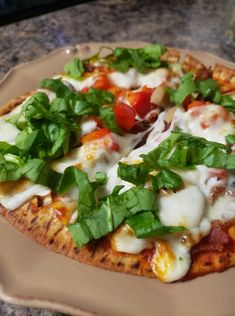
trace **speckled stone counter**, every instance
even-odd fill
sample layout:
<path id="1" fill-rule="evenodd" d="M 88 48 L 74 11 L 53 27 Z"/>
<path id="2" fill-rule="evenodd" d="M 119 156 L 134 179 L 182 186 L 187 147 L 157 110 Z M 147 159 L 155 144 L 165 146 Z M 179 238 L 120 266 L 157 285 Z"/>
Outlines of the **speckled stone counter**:
<path id="1" fill-rule="evenodd" d="M 163 1 L 149 0 L 103 0 L 80 5 L 6 26 L 0 28 L 0 78 L 15 65 L 34 59 L 50 52 L 56 48 L 68 45 L 94 41 L 117 41 L 138 40 L 162 43 L 166 45 L 182 48 L 203 50 L 211 52 L 229 60 L 235 61 L 235 49 L 229 48 L 226 44 L 233 35 L 229 25 L 235 17 L 235 0 L 219 0 L 215 1 L 205 0 L 167 0 Z M 17 307 L 0 301 L 0 315 L 39 316 L 54 316 L 63 314 L 27 308 Z"/>

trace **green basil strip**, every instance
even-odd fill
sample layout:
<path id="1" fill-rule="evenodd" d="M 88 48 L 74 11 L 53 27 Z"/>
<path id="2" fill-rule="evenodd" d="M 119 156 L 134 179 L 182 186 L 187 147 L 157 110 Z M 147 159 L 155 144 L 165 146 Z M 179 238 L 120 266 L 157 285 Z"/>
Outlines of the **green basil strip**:
<path id="1" fill-rule="evenodd" d="M 140 185 L 144 185 L 148 177 L 149 170 L 148 169 L 144 163 L 130 165 L 120 162 L 118 163 L 118 167 L 117 174 L 118 172 L 118 177 L 125 181 L 132 183 L 138 186 Z"/>
<path id="2" fill-rule="evenodd" d="M 119 47 L 114 50 L 113 54 L 109 56 L 110 60 L 109 66 L 122 72 L 126 72 L 130 67 L 136 68 L 139 72 L 143 72 L 149 69 L 154 69 L 158 68 L 162 66 L 166 66 L 166 64 L 159 59 L 166 50 L 166 48 L 158 44 L 154 44 L 145 47 L 136 49 Z"/>
<path id="3" fill-rule="evenodd" d="M 176 173 L 172 171 L 168 170 L 161 170 L 157 175 L 152 177 L 152 181 L 153 189 L 157 191 L 161 189 L 174 190 L 178 188 L 182 185 L 183 182 L 180 176 Z"/>
<path id="4" fill-rule="evenodd" d="M 94 193 L 94 190 L 91 182 L 89 181 L 87 173 L 74 167 L 70 167 L 66 168 L 55 190 L 57 193 L 61 193 L 65 192 L 73 186 L 75 185 L 79 190 L 78 211 L 79 216 L 82 216 L 82 214 L 90 211 L 94 208 L 96 201 Z"/>
<path id="5" fill-rule="evenodd" d="M 193 77 L 193 73 L 189 72 L 181 78 L 181 83 L 178 89 L 175 89 L 169 88 L 168 91 L 170 98 L 170 99 L 174 104 L 179 105 L 183 103 L 183 102 L 186 98 L 188 96 L 194 92 L 195 92 L 196 87 L 195 84 Z"/>
<path id="6" fill-rule="evenodd" d="M 117 125 L 114 113 L 113 108 L 109 107 L 101 107 L 100 110 L 99 115 L 100 117 L 103 121 L 108 129 L 113 132 L 119 134 L 121 134 L 121 130 Z"/>
<path id="7" fill-rule="evenodd" d="M 221 168 L 230 170 L 235 169 L 235 155 L 229 152 L 227 146 L 220 143 L 209 141 L 203 138 L 197 137 L 184 133 L 175 131 L 155 149 L 145 155 L 141 155 L 145 163 L 152 169 L 157 168 L 192 168 L 198 165 L 204 165 L 210 168 Z"/>
<path id="8" fill-rule="evenodd" d="M 75 58 L 69 61 L 69 62 L 65 64 L 64 69 L 65 73 L 69 76 L 75 79 L 79 79 L 85 71 L 85 68 L 83 63 L 79 58 Z"/>
<path id="9" fill-rule="evenodd" d="M 155 213 L 148 211 L 146 212 L 142 212 L 130 217 L 125 220 L 125 223 L 129 225 L 137 238 L 146 238 L 160 236 L 173 233 L 180 232 L 185 230 L 185 227 L 181 226 L 166 226 L 162 225 L 159 219 Z"/>
<path id="10" fill-rule="evenodd" d="M 230 145 L 235 144 L 235 135 L 230 134 L 225 137 L 226 141 L 226 143 Z"/>
<path id="11" fill-rule="evenodd" d="M 96 208 L 92 211 L 84 213 L 79 220 L 79 223 L 69 225 L 69 229 L 73 237 L 76 241 L 79 247 L 83 246 L 85 244 L 89 241 L 93 239 L 97 239 L 101 237 L 106 235 L 114 230 L 127 218 L 131 216 L 140 212 L 149 210 L 155 212 L 157 211 L 156 194 L 152 191 L 142 188 L 132 188 L 119 195 L 112 194 L 106 198 L 99 208 Z M 117 188 L 120 190 L 120 187 Z"/>

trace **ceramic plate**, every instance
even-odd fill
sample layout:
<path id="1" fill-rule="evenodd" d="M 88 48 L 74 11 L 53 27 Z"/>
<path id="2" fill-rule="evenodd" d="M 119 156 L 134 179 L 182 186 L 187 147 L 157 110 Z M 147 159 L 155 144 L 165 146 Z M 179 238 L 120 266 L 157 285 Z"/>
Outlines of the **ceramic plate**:
<path id="1" fill-rule="evenodd" d="M 213 274 L 183 283 L 163 284 L 156 280 L 111 272 L 81 264 L 63 256 L 50 252 L 23 235 L 6 222 L 4 218 L 0 217 L 0 297 L 5 301 L 16 304 L 51 309 L 82 316 L 90 315 L 109 316 L 133 316 L 153 315 L 176 316 L 225 316 L 234 315 L 235 307 L 234 293 L 235 267 L 222 273 Z M 84 44 L 73 47 L 67 47 L 59 49 L 48 55 L 32 62 L 15 67 L 6 75 L 0 83 L 0 105 L 17 96 L 36 87 L 41 79 L 52 76 L 54 73 L 62 71 L 64 64 L 71 58 L 76 56 L 83 58 L 93 54 L 103 45 L 137 47 L 145 45 L 146 43 L 130 42 L 132 43 L 98 44 Z M 235 64 L 224 60 L 208 53 L 197 51 L 189 51 L 192 55 L 208 65 L 219 63 L 235 68 Z M 181 49 L 182 55 L 189 52 Z"/>

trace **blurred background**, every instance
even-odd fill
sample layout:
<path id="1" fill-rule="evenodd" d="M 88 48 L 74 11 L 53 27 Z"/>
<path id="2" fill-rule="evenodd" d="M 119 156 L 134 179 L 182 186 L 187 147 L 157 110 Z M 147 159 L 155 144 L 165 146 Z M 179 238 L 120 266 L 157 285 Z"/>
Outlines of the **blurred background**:
<path id="1" fill-rule="evenodd" d="M 2 25 L 21 20 L 27 18 L 56 10 L 67 7 L 73 5 L 90 1 L 88 0 L 44 0 L 0 0 L 0 25 Z"/>

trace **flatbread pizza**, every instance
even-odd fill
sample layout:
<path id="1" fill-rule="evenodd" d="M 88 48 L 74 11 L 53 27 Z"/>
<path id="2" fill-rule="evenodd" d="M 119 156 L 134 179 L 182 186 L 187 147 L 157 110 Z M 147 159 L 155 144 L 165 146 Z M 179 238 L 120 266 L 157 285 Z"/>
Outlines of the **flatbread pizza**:
<path id="1" fill-rule="evenodd" d="M 235 70 L 217 64 L 209 68 L 188 54 L 181 62 L 179 51 L 155 44 L 139 48 L 110 48 L 108 54 L 103 56 L 102 49 L 89 59 L 74 58 L 64 66 L 64 72 L 42 81 L 38 88 L 10 101 L 0 108 L 0 213 L 16 228 L 46 248 L 84 263 L 115 271 L 156 278 L 163 282 L 171 282 L 190 279 L 213 272 L 219 272 L 235 265 L 235 135 L 234 131 L 235 95 Z"/>

